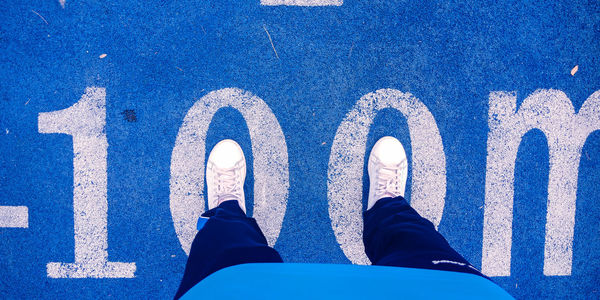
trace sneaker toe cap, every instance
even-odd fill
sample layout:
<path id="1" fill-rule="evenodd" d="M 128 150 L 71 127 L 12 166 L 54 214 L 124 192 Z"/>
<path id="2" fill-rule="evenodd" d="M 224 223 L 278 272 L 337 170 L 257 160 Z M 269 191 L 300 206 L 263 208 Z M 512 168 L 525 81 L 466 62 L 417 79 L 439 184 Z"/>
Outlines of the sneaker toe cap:
<path id="1" fill-rule="evenodd" d="M 219 168 L 231 168 L 235 166 L 239 162 L 244 160 L 244 155 L 239 144 L 232 140 L 223 140 L 218 143 L 213 149 L 210 154 L 209 159 L 210 162 Z"/>

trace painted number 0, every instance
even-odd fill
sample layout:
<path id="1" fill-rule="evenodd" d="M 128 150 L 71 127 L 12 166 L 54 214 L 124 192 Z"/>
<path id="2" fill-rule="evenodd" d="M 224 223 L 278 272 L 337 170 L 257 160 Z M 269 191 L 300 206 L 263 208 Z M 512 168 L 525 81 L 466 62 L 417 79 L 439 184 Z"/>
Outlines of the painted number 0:
<path id="1" fill-rule="evenodd" d="M 446 164 L 442 141 L 435 119 L 424 104 L 411 94 L 392 89 L 384 89 L 364 95 L 347 115 L 337 130 L 331 152 L 328 171 L 328 189 L 329 213 L 334 234 L 344 253 L 355 264 L 369 264 L 370 262 L 365 253 L 362 237 L 363 222 L 362 217 L 363 206 L 361 201 L 363 166 L 368 132 L 377 112 L 385 108 L 393 108 L 402 113 L 407 119 L 412 149 L 413 173 L 412 196 L 411 206 L 437 227 L 442 217 L 444 207 L 446 190 Z"/>
<path id="2" fill-rule="evenodd" d="M 269 245 L 274 246 L 280 231 L 286 208 L 289 185 L 289 178 L 287 148 L 282 130 L 275 116 L 263 100 L 247 92 L 234 88 L 226 88 L 209 93 L 197 101 L 188 112 L 178 133 L 172 154 L 171 163 L 170 194 L 170 207 L 175 229 L 183 250 L 188 254 L 197 231 L 196 224 L 198 218 L 205 209 L 204 184 L 204 174 L 205 140 L 208 128 L 214 114 L 222 107 L 233 107 L 241 113 L 247 123 L 250 135 L 254 160 L 254 216 L 264 233 Z"/>

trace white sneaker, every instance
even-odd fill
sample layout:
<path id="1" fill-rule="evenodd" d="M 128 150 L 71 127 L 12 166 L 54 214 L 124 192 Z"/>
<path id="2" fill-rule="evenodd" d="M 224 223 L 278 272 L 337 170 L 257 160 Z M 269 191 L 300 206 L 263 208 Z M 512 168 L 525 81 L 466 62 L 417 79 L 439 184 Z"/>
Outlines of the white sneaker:
<path id="1" fill-rule="evenodd" d="M 404 196 L 408 169 L 405 151 L 401 143 L 394 137 L 387 136 L 378 140 L 373 147 L 370 154 L 368 162 L 368 172 L 370 180 L 368 203 L 367 210 L 371 208 L 380 198 Z"/>
<path id="2" fill-rule="evenodd" d="M 243 211 L 246 212 L 243 187 L 246 174 L 246 164 L 244 155 L 242 150 L 238 143 L 228 138 L 217 143 L 210 153 L 207 163 L 206 172 L 207 194 L 209 209 L 215 208 L 223 202 L 230 200 L 236 200 Z"/>

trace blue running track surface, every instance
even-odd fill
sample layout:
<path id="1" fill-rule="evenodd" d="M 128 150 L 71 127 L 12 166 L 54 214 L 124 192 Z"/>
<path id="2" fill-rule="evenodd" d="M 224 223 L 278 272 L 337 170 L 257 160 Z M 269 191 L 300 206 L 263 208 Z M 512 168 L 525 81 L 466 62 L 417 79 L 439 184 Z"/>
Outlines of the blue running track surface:
<path id="1" fill-rule="evenodd" d="M 360 242 L 362 196 L 367 189 L 366 158 L 377 138 L 392 134 L 404 144 L 409 160 L 408 201 L 435 224 L 456 250 L 516 298 L 600 298 L 600 35 L 600 2 L 593 0 L 555 1 L 303 0 L 201 0 L 96 1 L 82 0 L 18 0 L 0 2 L 0 298 L 169 298 L 174 295 L 182 275 L 198 215 L 205 209 L 203 167 L 210 150 L 220 139 L 233 138 L 240 143 L 247 157 L 248 175 L 245 185 L 248 213 L 256 217 L 269 241 L 288 263 L 366 263 Z"/>

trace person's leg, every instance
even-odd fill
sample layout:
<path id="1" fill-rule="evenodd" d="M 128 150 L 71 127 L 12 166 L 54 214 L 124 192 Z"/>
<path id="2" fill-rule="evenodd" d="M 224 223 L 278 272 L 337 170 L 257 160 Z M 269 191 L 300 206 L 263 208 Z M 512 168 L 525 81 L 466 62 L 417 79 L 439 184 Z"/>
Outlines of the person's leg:
<path id="1" fill-rule="evenodd" d="M 406 183 L 408 169 L 406 157 L 402 144 L 396 139 L 391 137 L 384 137 L 377 142 L 373 148 L 369 157 L 368 168 L 370 180 L 368 205 L 367 210 L 363 215 L 364 221 L 363 240 L 366 254 L 374 265 L 380 265 L 432 269 L 453 271 L 483 275 L 470 264 L 450 246 L 443 236 L 436 230 L 432 223 L 418 214 L 407 202 L 403 197 Z"/>
<path id="2" fill-rule="evenodd" d="M 245 200 L 243 188 L 246 172 L 245 158 L 241 148 L 237 143 L 231 140 L 223 140 L 216 145 L 211 152 L 207 161 L 206 175 L 208 211 L 202 215 L 209 218 L 193 241 L 182 281 L 175 297 L 177 299 L 199 282 L 211 274 L 226 267 L 246 263 L 273 262 L 283 262 L 280 256 L 273 248 L 269 247 L 265 237 L 254 219 L 246 217 L 245 206 Z"/>
<path id="3" fill-rule="evenodd" d="M 432 223 L 418 214 L 405 200 L 401 195 L 395 198 L 384 198 L 377 201 L 372 208 L 364 212 L 364 227 L 363 238 L 366 254 L 374 265 L 406 267 L 442 270 L 470 273 L 478 275 L 483 275 L 452 248 L 446 240 L 435 228 Z"/>
<path id="4" fill-rule="evenodd" d="M 197 234 L 192 245 L 182 281 L 175 297 L 177 299 L 207 276 L 221 269 L 231 266 L 246 263 L 271 262 L 283 262 L 277 251 L 268 246 L 266 239 L 254 219 L 246 216 L 236 201 L 225 201 L 217 207 L 206 212 L 203 216 L 210 217 L 203 227 Z"/>

